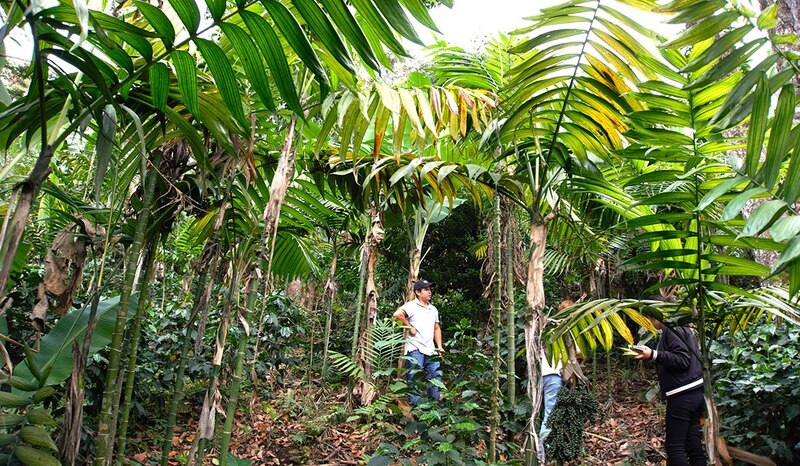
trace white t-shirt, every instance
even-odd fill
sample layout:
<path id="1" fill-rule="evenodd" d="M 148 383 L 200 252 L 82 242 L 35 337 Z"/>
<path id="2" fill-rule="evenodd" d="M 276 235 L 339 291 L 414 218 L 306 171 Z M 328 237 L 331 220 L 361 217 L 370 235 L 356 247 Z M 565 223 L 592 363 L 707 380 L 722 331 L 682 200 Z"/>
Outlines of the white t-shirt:
<path id="1" fill-rule="evenodd" d="M 545 352 L 542 352 L 541 365 L 542 376 L 555 375 L 560 375 L 563 367 L 561 361 L 557 362 L 555 367 L 550 365 L 547 356 Z"/>
<path id="2" fill-rule="evenodd" d="M 433 304 L 423 305 L 419 300 L 415 299 L 404 304 L 402 308 L 405 312 L 408 318 L 409 324 L 416 329 L 416 335 L 408 335 L 405 347 L 406 354 L 414 350 L 418 350 L 423 354 L 428 355 L 432 355 L 436 352 L 436 348 L 434 340 L 434 332 L 435 324 L 439 322 L 438 310 Z"/>

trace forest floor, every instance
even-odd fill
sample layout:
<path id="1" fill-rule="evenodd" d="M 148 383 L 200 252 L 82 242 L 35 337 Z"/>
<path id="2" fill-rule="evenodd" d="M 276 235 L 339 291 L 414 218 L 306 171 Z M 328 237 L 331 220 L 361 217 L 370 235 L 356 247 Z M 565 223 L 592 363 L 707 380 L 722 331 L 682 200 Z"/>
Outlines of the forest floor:
<path id="1" fill-rule="evenodd" d="M 248 409 L 237 412 L 231 449 L 235 456 L 244 460 L 238 464 L 265 465 L 364 465 L 363 458 L 374 451 L 382 439 L 374 423 L 366 427 L 361 422 L 346 422 L 348 398 L 345 387 L 338 391 L 321 389 L 316 383 L 305 384 L 274 391 L 269 401 L 250 402 Z M 601 419 L 584 430 L 585 455 L 573 465 L 655 466 L 667 464 L 663 446 L 663 405 L 653 398 L 655 372 L 642 366 L 612 366 L 610 387 L 604 366 L 600 365 L 595 378 L 588 369 L 587 376 L 595 380 L 594 392 L 601 405 Z M 188 407 L 172 439 L 171 465 L 183 465 L 196 433 L 197 407 Z M 155 448 L 150 451 L 140 451 L 130 458 L 143 465 L 156 464 L 161 454 Z M 134 445 L 156 444 L 146 431 L 142 431 Z M 217 452 L 207 454 L 204 464 L 218 465 Z"/>

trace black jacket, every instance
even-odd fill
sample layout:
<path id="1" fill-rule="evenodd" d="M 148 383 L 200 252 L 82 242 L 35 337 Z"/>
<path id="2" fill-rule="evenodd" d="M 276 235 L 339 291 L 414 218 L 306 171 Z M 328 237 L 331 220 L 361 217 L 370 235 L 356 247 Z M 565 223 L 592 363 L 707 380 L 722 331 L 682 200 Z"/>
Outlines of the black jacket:
<path id="1" fill-rule="evenodd" d="M 702 389 L 702 369 L 699 357 L 699 346 L 692 330 L 686 327 L 664 327 L 661 333 L 661 337 L 657 345 L 655 358 L 662 400 L 669 398 L 678 394 L 670 392 L 686 387 L 678 393 L 698 389 Z"/>

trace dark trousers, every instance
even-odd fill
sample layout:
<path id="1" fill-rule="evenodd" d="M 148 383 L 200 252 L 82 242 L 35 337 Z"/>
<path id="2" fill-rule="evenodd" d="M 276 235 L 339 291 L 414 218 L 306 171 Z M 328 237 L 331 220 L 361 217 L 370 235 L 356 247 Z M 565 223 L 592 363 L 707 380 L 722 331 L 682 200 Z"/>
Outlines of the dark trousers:
<path id="1" fill-rule="evenodd" d="M 704 409 L 704 399 L 702 389 L 698 389 L 678 394 L 667 400 L 666 415 L 666 437 L 665 446 L 668 458 L 667 466 L 703 466 L 707 464 L 702 442 L 702 435 L 699 423 L 700 416 Z"/>

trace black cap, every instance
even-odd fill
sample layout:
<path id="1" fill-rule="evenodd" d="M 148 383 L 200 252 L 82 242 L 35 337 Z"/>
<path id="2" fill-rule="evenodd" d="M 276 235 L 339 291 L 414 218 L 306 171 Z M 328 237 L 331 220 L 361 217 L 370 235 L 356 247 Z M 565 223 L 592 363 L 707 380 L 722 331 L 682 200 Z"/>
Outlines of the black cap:
<path id="1" fill-rule="evenodd" d="M 424 279 L 419 279 L 413 286 L 413 291 L 419 291 L 426 288 L 430 288 L 432 285 L 432 283 Z"/>

